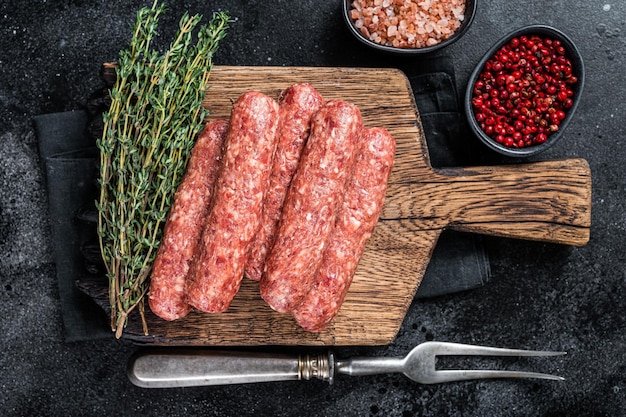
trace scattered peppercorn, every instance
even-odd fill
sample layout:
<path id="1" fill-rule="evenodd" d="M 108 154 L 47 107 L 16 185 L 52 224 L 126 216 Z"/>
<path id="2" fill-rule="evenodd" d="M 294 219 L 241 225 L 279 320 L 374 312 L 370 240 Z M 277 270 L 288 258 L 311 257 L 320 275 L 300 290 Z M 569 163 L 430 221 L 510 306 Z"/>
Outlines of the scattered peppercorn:
<path id="1" fill-rule="evenodd" d="M 573 106 L 574 85 L 579 81 L 573 73 L 572 62 L 566 55 L 566 51 L 560 40 L 536 35 L 524 35 L 513 38 L 496 52 L 486 63 L 473 88 L 472 104 L 475 118 L 482 130 L 499 144 L 513 148 L 521 148 L 540 144 L 546 142 L 552 133 L 557 132 L 562 121 L 566 116 L 566 111 Z"/>

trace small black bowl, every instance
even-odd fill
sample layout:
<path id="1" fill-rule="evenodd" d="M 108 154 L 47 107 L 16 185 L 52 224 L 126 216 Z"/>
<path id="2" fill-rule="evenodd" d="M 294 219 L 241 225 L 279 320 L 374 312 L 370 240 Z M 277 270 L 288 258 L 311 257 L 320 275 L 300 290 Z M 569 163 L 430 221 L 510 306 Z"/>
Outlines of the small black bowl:
<path id="1" fill-rule="evenodd" d="M 463 36 L 468 30 L 473 21 L 476 9 L 476 0 L 466 0 L 466 5 L 463 22 L 457 31 L 447 39 L 435 45 L 418 48 L 401 48 L 379 44 L 368 39 L 356 28 L 350 16 L 351 5 L 354 0 L 344 0 L 343 5 L 343 14 L 344 20 L 348 28 L 355 38 L 364 44 L 379 51 L 402 55 L 419 55 L 431 53 L 439 50 L 455 42 Z"/>
<path id="2" fill-rule="evenodd" d="M 503 155 L 514 157 L 529 157 L 544 151 L 552 146 L 562 137 L 562 133 L 571 120 L 580 100 L 584 85 L 585 72 L 582 57 L 578 49 L 569 37 L 560 31 L 552 27 L 544 25 L 530 25 L 516 30 L 508 34 L 495 43 L 487 52 L 476 67 L 469 78 L 464 101 L 464 108 L 470 127 L 476 136 L 489 148 Z M 524 35 L 537 35 L 560 40 L 566 51 L 566 55 L 572 63 L 572 73 L 579 79 L 573 87 L 573 106 L 565 111 L 566 117 L 560 122 L 559 130 L 549 135 L 547 141 L 541 144 L 520 148 L 507 147 L 499 143 L 485 133 L 475 119 L 472 104 L 472 99 L 474 86 L 486 63 L 498 50 L 512 39 Z"/>

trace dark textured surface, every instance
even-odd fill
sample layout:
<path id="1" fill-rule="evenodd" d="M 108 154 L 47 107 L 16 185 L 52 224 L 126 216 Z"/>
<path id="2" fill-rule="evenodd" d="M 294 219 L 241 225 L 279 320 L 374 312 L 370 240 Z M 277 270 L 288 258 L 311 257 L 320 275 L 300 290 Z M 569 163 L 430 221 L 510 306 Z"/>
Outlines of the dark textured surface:
<path id="1" fill-rule="evenodd" d="M 490 44 L 510 30 L 533 22 L 553 25 L 567 33 L 580 48 L 586 65 L 587 83 L 577 115 L 558 144 L 534 160 L 581 156 L 589 161 L 593 175 L 593 213 L 590 243 L 581 249 L 497 238 L 486 238 L 493 276 L 490 283 L 479 290 L 414 303 L 394 344 L 385 347 L 340 349 L 337 354 L 404 355 L 413 345 L 431 339 L 488 345 L 568 351 L 564 358 L 501 361 L 481 360 L 477 364 L 541 370 L 565 376 L 566 382 L 516 381 L 467 382 L 422 387 L 398 375 L 355 378 L 340 377 L 332 388 L 320 381 L 208 388 L 145 390 L 130 385 L 125 374 L 125 362 L 135 348 L 117 340 L 64 343 L 42 172 L 39 167 L 32 117 L 37 114 L 82 108 L 89 94 L 99 86 L 98 72 L 102 61 L 112 61 L 126 43 L 135 10 L 148 2 L 76 0 L 23 1 L 4 0 L 0 7 L 0 262 L 0 326 L 3 332 L 0 344 L 0 409 L 3 415 L 246 415 L 507 416 L 620 416 L 626 408 L 625 281 L 626 178 L 622 162 L 626 160 L 624 122 L 626 90 L 623 85 L 623 70 L 626 63 L 626 3 L 620 2 L 556 1 L 552 2 L 480 1 L 475 21 L 467 36 L 443 52 L 455 58 L 458 88 L 462 91 L 473 66 Z M 218 55 L 218 65 L 407 66 L 412 62 L 365 51 L 342 26 L 339 1 L 188 1 L 172 2 L 160 30 L 167 40 L 184 9 L 209 14 L 218 7 L 228 9 L 236 20 Z M 481 149 L 482 162 L 508 162 Z M 476 362 L 462 361 L 456 365 L 467 366 Z"/>

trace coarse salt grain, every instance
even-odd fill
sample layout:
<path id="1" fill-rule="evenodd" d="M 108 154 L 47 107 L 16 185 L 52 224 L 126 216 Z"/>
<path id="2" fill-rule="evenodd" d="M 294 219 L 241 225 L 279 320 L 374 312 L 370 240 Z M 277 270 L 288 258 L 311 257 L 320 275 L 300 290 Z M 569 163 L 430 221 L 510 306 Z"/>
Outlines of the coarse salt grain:
<path id="1" fill-rule="evenodd" d="M 466 0 L 444 0 L 440 1 L 430 0 L 417 1 L 411 0 L 353 0 L 350 16 L 355 26 L 364 37 L 378 44 L 403 48 L 418 48 L 435 45 L 449 38 L 459 29 L 464 19 Z"/>

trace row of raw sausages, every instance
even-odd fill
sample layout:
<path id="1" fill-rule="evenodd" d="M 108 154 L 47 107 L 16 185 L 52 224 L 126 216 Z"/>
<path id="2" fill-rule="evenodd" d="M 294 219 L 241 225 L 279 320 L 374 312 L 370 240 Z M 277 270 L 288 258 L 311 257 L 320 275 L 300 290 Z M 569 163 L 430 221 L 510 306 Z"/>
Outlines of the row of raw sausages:
<path id="1" fill-rule="evenodd" d="M 216 120 L 206 125 L 192 151 L 187 171 L 176 193 L 151 275 L 149 305 L 155 314 L 167 320 L 175 320 L 188 314 L 192 307 L 204 312 L 222 312 L 228 309 L 240 286 L 244 275 L 259 282 L 261 297 L 276 311 L 292 314 L 300 326 L 307 331 L 322 331 L 337 314 L 347 292 L 366 244 L 378 220 L 384 201 L 388 178 L 394 163 L 395 141 L 383 128 L 364 128 L 359 108 L 343 100 L 325 100 L 310 84 L 297 84 L 285 89 L 278 102 L 259 92 L 251 91 L 242 95 L 233 105 L 230 120 Z"/>

